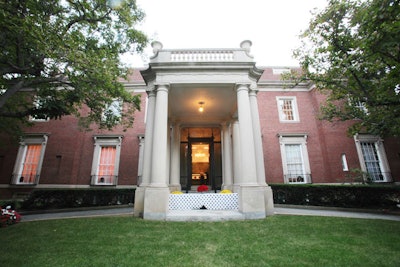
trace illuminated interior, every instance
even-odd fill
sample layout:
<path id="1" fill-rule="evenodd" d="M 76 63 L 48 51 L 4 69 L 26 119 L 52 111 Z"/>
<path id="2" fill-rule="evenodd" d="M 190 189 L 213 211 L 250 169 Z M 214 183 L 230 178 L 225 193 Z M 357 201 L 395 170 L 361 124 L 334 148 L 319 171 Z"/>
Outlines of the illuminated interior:
<path id="1" fill-rule="evenodd" d="M 195 163 L 209 163 L 209 148 L 208 144 L 203 144 L 199 143 L 201 144 L 193 144 L 192 147 L 192 162 Z"/>

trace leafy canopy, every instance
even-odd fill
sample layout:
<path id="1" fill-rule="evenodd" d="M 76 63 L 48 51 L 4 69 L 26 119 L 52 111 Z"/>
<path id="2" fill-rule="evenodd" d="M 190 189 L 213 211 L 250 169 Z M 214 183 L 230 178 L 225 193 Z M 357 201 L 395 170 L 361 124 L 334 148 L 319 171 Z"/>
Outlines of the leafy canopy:
<path id="1" fill-rule="evenodd" d="M 293 74 L 298 81 L 312 81 L 320 90 L 327 90 L 328 94 L 327 102 L 321 109 L 321 118 L 329 121 L 338 120 L 351 120 L 355 122 L 349 130 L 351 134 L 362 131 L 382 136 L 389 135 L 396 136 L 400 135 L 400 0 L 330 0 L 326 9 L 315 15 L 306 31 L 302 35 L 303 45 L 295 51 L 294 55 L 300 62 L 304 72 Z"/>
<path id="2" fill-rule="evenodd" d="M 140 98 L 127 92 L 117 79 L 127 74 L 127 70 L 120 62 L 120 54 L 128 52 L 141 52 L 147 43 L 147 37 L 140 31 L 133 28 L 144 18 L 144 14 L 136 5 L 135 0 L 29 0 L 5 0 L 0 3 L 0 130 L 12 132 L 20 128 L 21 124 L 30 122 L 28 117 L 58 119 L 65 115 L 76 115 L 84 127 L 88 127 L 93 121 L 103 127 L 112 128 L 117 122 L 129 127 L 133 122 L 133 112 L 140 107 Z M 124 102 L 124 109 L 122 115 L 109 112 L 104 115 L 103 111 L 116 100 Z"/>

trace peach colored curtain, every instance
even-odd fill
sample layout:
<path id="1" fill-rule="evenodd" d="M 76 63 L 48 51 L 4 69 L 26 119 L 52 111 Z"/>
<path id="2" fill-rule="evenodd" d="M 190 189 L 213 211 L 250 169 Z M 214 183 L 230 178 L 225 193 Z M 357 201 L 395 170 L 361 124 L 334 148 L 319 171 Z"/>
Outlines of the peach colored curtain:
<path id="1" fill-rule="evenodd" d="M 108 183 L 112 183 L 112 178 L 114 175 L 115 163 L 116 151 L 116 147 L 102 147 L 101 150 L 100 155 L 100 159 L 98 171 L 98 178 L 101 179 L 102 177 L 106 180 L 104 182 Z"/>
<path id="2" fill-rule="evenodd" d="M 41 146 L 40 144 L 34 145 L 28 145 L 27 148 L 25 159 L 23 166 L 22 177 L 24 177 L 23 183 L 33 183 L 35 182 L 35 178 L 37 174 L 37 171 L 40 158 L 41 150 Z"/>

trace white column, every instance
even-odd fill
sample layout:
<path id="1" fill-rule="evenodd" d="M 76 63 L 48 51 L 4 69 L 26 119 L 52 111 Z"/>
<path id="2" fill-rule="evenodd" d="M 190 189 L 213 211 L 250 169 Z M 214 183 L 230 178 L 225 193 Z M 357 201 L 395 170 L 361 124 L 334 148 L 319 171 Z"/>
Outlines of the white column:
<path id="1" fill-rule="evenodd" d="M 154 124 L 155 108 L 155 91 L 153 90 L 148 92 L 148 98 L 147 111 L 146 124 L 144 145 L 143 166 L 142 181 L 140 186 L 146 186 L 150 184 L 151 170 L 152 147 L 153 131 Z"/>
<path id="2" fill-rule="evenodd" d="M 142 217 L 144 212 L 144 204 L 145 192 L 147 187 L 150 183 L 151 175 L 151 169 L 152 149 L 153 131 L 155 111 L 155 92 L 153 88 L 152 90 L 147 92 L 148 93 L 146 117 L 146 124 L 144 140 L 143 159 L 141 180 L 138 187 L 135 192 L 134 211 L 134 216 Z"/>
<path id="3" fill-rule="evenodd" d="M 232 154 L 231 137 L 228 123 L 224 123 L 222 126 L 222 141 L 223 155 L 222 153 L 223 161 L 223 183 L 222 188 L 232 190 L 233 179 L 232 162 Z"/>
<path id="4" fill-rule="evenodd" d="M 242 172 L 242 178 L 241 185 L 257 185 L 257 180 L 256 165 L 255 160 L 254 139 L 252 121 L 250 105 L 249 98 L 249 89 L 247 84 L 238 84 L 237 87 L 238 116 L 239 123 L 240 141 L 241 163 L 243 167 Z"/>
<path id="5" fill-rule="evenodd" d="M 180 181 L 180 128 L 178 123 L 174 123 L 172 128 L 171 151 L 171 156 L 170 177 L 170 187 L 172 191 L 178 190 L 177 191 L 181 190 Z"/>
<path id="6" fill-rule="evenodd" d="M 156 96 L 156 101 L 155 110 L 153 139 L 152 154 L 152 158 L 151 177 L 150 186 L 155 187 L 166 187 L 168 182 L 168 169 L 167 165 L 168 153 L 167 149 L 168 135 L 168 87 L 165 85 L 159 85 L 157 89 Z"/>
<path id="7" fill-rule="evenodd" d="M 235 120 L 232 125 L 233 139 L 233 169 L 234 185 L 237 185 L 241 183 L 242 173 L 241 162 L 240 143 L 239 124 L 238 120 Z"/>
<path id="8" fill-rule="evenodd" d="M 137 184 L 138 185 L 140 185 L 142 183 L 143 169 L 143 164 L 144 148 L 144 144 L 145 140 L 144 135 L 140 134 L 142 135 L 138 135 L 139 143 L 139 152 L 138 167 Z"/>
<path id="9" fill-rule="evenodd" d="M 257 99 L 257 90 L 250 90 L 249 96 L 252 120 L 253 131 L 255 148 L 256 167 L 257 175 L 257 180 L 260 185 L 266 185 L 265 176 L 265 170 L 264 161 L 263 148 L 260 123 L 258 106 Z"/>
<path id="10" fill-rule="evenodd" d="M 171 156 L 171 150 L 172 142 L 171 138 L 172 134 L 172 126 L 170 122 L 168 122 L 167 125 L 167 157 L 166 161 L 167 173 L 167 180 L 166 182 L 168 187 L 170 184 L 170 180 Z"/>

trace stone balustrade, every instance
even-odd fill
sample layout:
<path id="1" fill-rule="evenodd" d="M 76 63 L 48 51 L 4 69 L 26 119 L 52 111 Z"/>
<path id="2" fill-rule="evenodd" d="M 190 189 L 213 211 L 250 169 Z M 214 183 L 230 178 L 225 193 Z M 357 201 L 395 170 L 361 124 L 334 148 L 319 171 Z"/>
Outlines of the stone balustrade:
<path id="1" fill-rule="evenodd" d="M 233 61 L 234 59 L 234 53 L 231 49 L 231 51 L 227 50 L 181 50 L 179 51 L 172 51 L 171 54 L 171 61 L 174 62 L 208 62 L 213 61 L 211 62 L 226 61 Z"/>
<path id="2" fill-rule="evenodd" d="M 207 49 L 163 49 L 162 43 L 156 41 L 152 43 L 153 51 L 154 55 L 150 59 L 150 63 L 176 63 L 199 62 L 211 62 L 214 64 L 217 62 L 254 62 L 253 57 L 250 53 L 251 41 L 243 41 L 240 48 Z"/>

